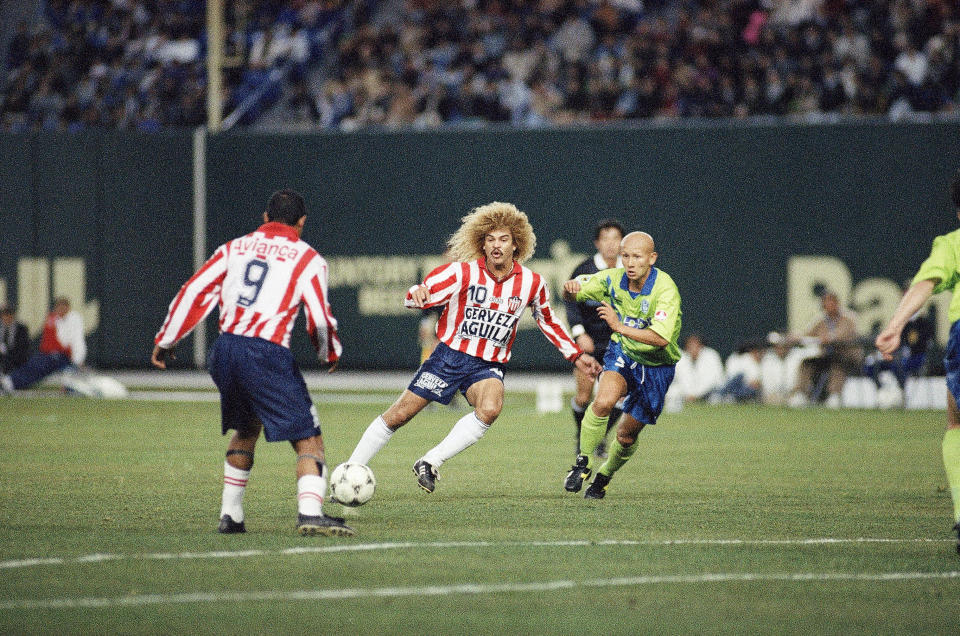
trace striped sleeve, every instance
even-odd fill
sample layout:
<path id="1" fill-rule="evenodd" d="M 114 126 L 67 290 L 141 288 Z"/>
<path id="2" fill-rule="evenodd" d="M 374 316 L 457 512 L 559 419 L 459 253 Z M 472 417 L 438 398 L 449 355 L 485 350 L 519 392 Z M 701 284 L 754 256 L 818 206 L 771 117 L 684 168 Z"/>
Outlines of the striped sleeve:
<path id="1" fill-rule="evenodd" d="M 171 303 L 165 320 L 155 338 L 155 344 L 166 349 L 171 348 L 194 329 L 212 310 L 218 301 L 219 295 L 227 270 L 226 258 L 227 250 L 226 245 L 221 245 L 211 257 L 182 287 Z"/>
<path id="2" fill-rule="evenodd" d="M 337 361 L 342 354 L 342 345 L 337 332 L 337 322 L 328 301 L 328 265 L 318 254 L 311 262 L 302 280 L 302 296 L 304 301 L 307 332 L 320 360 L 331 364 Z"/>
<path id="3" fill-rule="evenodd" d="M 540 329 L 548 339 L 562 354 L 569 361 L 573 361 L 583 352 L 580 348 L 572 339 L 564 327 L 555 317 L 549 301 L 549 292 L 542 277 L 537 274 L 533 297 L 530 304 L 534 319 Z"/>
<path id="4" fill-rule="evenodd" d="M 423 308 L 429 308 L 446 303 L 459 288 L 457 284 L 459 275 L 463 269 L 463 264 L 459 262 L 453 262 L 438 267 L 431 271 L 425 278 L 423 284 L 429 289 L 429 297 Z M 412 298 L 412 292 L 419 286 L 413 286 L 408 290 L 403 305 L 408 308 L 416 308 Z"/>

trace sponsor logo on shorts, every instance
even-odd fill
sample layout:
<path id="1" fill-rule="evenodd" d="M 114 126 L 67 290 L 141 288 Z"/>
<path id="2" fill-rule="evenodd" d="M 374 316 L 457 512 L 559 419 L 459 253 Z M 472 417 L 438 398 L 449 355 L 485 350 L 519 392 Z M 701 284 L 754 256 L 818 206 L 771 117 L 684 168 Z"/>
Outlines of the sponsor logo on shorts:
<path id="1" fill-rule="evenodd" d="M 443 380 L 439 377 L 429 372 L 423 372 L 418 377 L 414 385 L 419 388 L 424 389 L 438 396 L 442 396 L 443 390 L 449 386 L 448 383 Z"/>
<path id="2" fill-rule="evenodd" d="M 491 368 L 490 371 L 492 374 L 496 375 L 500 378 L 503 379 L 504 375 L 502 370 L 497 368 Z"/>

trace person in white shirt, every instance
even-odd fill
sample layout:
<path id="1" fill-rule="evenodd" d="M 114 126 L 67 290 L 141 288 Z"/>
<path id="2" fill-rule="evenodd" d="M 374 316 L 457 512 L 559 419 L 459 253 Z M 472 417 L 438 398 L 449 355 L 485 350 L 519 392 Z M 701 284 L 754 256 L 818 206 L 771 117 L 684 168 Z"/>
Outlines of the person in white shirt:
<path id="1" fill-rule="evenodd" d="M 761 361 L 763 357 L 764 349 L 759 342 L 748 342 L 741 346 L 732 354 L 728 358 L 726 364 L 726 381 L 723 386 L 716 394 L 716 400 L 726 402 L 734 402 L 755 401 L 759 399 L 761 392 Z"/>
<path id="2" fill-rule="evenodd" d="M 674 381 L 671 387 L 671 393 L 679 393 L 684 402 L 690 402 L 707 399 L 711 393 L 721 388 L 725 378 L 723 362 L 718 352 L 714 349 L 705 345 L 701 336 L 697 334 L 691 334 L 686 339 L 682 356 L 676 366 L 676 371 Z"/>

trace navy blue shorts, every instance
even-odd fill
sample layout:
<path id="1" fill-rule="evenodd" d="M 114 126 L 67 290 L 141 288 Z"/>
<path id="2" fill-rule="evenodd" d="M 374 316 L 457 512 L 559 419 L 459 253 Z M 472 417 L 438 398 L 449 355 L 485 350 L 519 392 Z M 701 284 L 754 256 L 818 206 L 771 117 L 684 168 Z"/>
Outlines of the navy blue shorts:
<path id="1" fill-rule="evenodd" d="M 627 393 L 621 409 L 643 424 L 654 425 L 664 406 L 664 397 L 674 377 L 675 365 L 648 366 L 635 361 L 624 353 L 619 342 L 610 341 L 603 362 L 605 371 L 614 371 L 621 375 L 627 382 Z"/>
<path id="2" fill-rule="evenodd" d="M 319 421 L 305 382 L 289 349 L 260 338 L 221 333 L 214 344 L 209 357 L 209 372 L 220 392 L 223 434 L 232 429 L 241 431 L 249 428 L 250 423 L 257 419 L 262 423 L 266 441 L 293 441 L 321 434 Z"/>
<path id="3" fill-rule="evenodd" d="M 948 342 L 944 355 L 944 361 L 947 387 L 954 399 L 960 404 L 960 321 L 956 321 L 951 326 Z"/>
<path id="4" fill-rule="evenodd" d="M 477 382 L 491 378 L 503 381 L 504 369 L 503 364 L 490 362 L 455 350 L 440 342 L 429 357 L 420 367 L 408 387 L 410 391 L 428 400 L 448 405 L 458 390 L 465 393 L 468 388 Z"/>

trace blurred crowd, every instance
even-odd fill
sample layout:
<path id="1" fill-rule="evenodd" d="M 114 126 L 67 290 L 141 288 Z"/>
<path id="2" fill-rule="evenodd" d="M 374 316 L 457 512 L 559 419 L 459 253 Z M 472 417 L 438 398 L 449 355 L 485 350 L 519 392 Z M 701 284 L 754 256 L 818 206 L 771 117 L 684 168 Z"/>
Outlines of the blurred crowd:
<path id="1" fill-rule="evenodd" d="M 955 111 L 960 100 L 960 1 L 948 0 L 448 0 L 363 3 L 333 47 L 321 50 L 319 34 L 351 3 L 332 0 L 245 1 L 227 2 L 228 56 L 225 102 L 230 110 L 267 80 L 270 69 L 285 63 L 293 69 L 269 97 L 291 122 L 327 129 L 433 127 L 501 122 L 520 127 L 618 120 L 773 116 L 883 115 L 893 117 Z M 3 129 L 143 128 L 192 125 L 203 122 L 205 93 L 203 1 L 197 0 L 48 0 L 44 27 L 30 31 L 25 24 L 8 48 L 0 121 Z"/>
<path id="2" fill-rule="evenodd" d="M 206 49 L 205 4 L 202 0 L 45 0 L 43 21 L 39 25 L 19 24 L 5 52 L 6 75 L 0 83 L 0 130 L 81 130 L 89 128 L 130 129 L 153 131 L 168 127 L 193 126 L 206 122 Z M 296 81 L 319 54 L 325 30 L 342 13 L 342 0 L 296 0 L 276 2 L 237 1 L 226 2 L 226 52 L 223 100 L 228 113 L 258 89 L 265 94 L 260 108 L 280 98 L 281 86 L 268 85 L 272 68 L 289 65 L 289 81 Z"/>
<path id="3" fill-rule="evenodd" d="M 960 97 L 960 4 L 952 0 L 719 0 L 695 2 L 660 0 L 487 0 L 409 0 L 395 22 L 363 25 L 341 45 L 339 71 L 324 84 L 317 99 L 316 119 L 323 128 L 393 127 L 504 122 L 519 126 L 656 118 L 661 119 L 836 114 L 901 116 L 907 113 L 953 111 Z"/>

